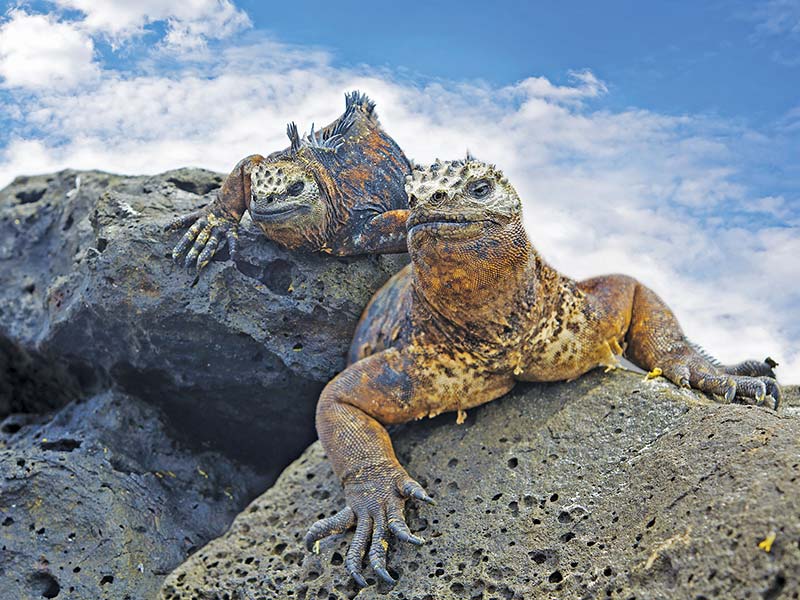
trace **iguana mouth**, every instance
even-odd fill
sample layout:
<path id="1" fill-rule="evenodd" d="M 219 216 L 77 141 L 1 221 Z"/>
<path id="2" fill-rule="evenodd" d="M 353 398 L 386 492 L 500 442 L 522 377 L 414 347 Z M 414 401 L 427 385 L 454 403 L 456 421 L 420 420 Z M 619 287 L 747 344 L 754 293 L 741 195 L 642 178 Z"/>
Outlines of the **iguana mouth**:
<path id="1" fill-rule="evenodd" d="M 475 228 L 475 226 L 493 223 L 496 222 L 490 219 L 472 219 L 462 215 L 428 214 L 430 215 L 414 215 L 409 218 L 407 222 L 407 230 L 409 234 L 423 229 L 432 230 L 445 234 L 449 231 L 453 232 L 467 228 Z"/>
<path id="2" fill-rule="evenodd" d="M 250 213 L 253 220 L 257 222 L 270 222 L 281 221 L 294 214 L 300 212 L 307 212 L 309 209 L 308 205 L 297 203 L 280 205 L 268 210 L 257 210 L 251 206 Z"/>

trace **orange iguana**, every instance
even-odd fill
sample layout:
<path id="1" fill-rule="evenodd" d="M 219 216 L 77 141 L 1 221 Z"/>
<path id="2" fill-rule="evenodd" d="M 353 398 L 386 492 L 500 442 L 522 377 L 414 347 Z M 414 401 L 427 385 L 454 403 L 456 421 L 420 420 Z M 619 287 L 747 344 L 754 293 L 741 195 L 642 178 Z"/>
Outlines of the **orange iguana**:
<path id="1" fill-rule="evenodd" d="M 404 182 L 412 167 L 397 144 L 380 127 L 373 103 L 364 93 L 352 92 L 347 95 L 345 112 L 331 124 L 316 133 L 312 124 L 310 134 L 301 137 L 294 122 L 287 126 L 290 147 L 267 156 L 253 155 L 240 161 L 222 185 L 217 197 L 210 205 L 175 220 L 168 228 L 175 229 L 193 224 L 173 250 L 173 258 L 200 270 L 211 260 L 221 242 L 227 240 L 232 257 L 236 252 L 238 224 L 246 210 L 267 237 L 287 248 L 327 252 L 338 256 L 364 254 L 405 252 L 407 204 Z"/>
<path id="2" fill-rule="evenodd" d="M 468 157 L 465 161 L 444 162 L 413 173 L 405 187 L 409 197 L 408 242 L 412 263 L 379 290 L 365 311 L 353 341 L 350 366 L 329 383 L 321 394 L 317 409 L 316 426 L 322 445 L 344 487 L 347 506 L 334 516 L 316 522 L 304 538 L 310 551 L 321 538 L 356 527 L 344 567 L 361 587 L 367 584 L 361 572 L 365 553 L 375 574 L 393 584 L 386 562 L 389 531 L 401 540 L 422 543 L 408 528 L 403 512 L 406 499 L 432 500 L 398 462 L 385 426 L 458 410 L 460 423 L 466 410 L 504 395 L 519 381 L 550 381 L 572 379 L 598 366 L 615 367 L 622 356 L 654 374 L 662 374 L 676 384 L 739 401 L 765 404 L 777 408 L 781 393 L 773 374 L 774 361 L 749 361 L 730 368 L 718 365 L 687 341 L 673 313 L 656 294 L 634 279 L 623 275 L 608 275 L 577 282 L 553 270 L 535 252 L 523 227 L 520 197 L 499 170 Z"/>

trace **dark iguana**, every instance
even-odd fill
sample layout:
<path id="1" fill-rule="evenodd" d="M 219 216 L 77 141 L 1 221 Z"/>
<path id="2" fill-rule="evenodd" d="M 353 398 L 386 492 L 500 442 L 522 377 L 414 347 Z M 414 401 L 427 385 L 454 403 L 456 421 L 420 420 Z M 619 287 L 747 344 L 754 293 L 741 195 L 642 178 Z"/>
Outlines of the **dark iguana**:
<path id="1" fill-rule="evenodd" d="M 409 198 L 408 245 L 412 263 L 380 289 L 364 312 L 351 348 L 351 364 L 325 387 L 318 402 L 316 424 L 322 445 L 344 487 L 347 506 L 337 514 L 314 524 L 304 538 L 310 551 L 322 537 L 357 527 L 345 561 L 345 567 L 360 586 L 366 585 L 361 571 L 364 554 L 377 575 L 392 584 L 386 565 L 389 531 L 401 540 L 422 544 L 405 523 L 403 510 L 406 499 L 432 500 L 399 463 L 385 426 L 458 410 L 458 422 L 463 422 L 464 411 L 502 396 L 519 381 L 551 381 L 572 379 L 598 366 L 615 367 L 622 356 L 654 374 L 662 374 L 676 384 L 749 403 L 764 403 L 776 408 L 781 394 L 772 371 L 774 361 L 748 361 L 730 368 L 718 366 L 687 341 L 673 313 L 657 295 L 635 279 L 622 275 L 607 275 L 578 282 L 558 273 L 539 257 L 523 228 L 520 198 L 505 177 L 493 167 L 469 158 L 465 161 L 445 162 L 415 173 L 406 188 Z"/>
<path id="2" fill-rule="evenodd" d="M 408 212 L 404 181 L 412 166 L 399 147 L 380 127 L 373 102 L 364 94 L 352 92 L 347 94 L 345 112 L 329 126 L 301 137 L 294 122 L 287 126 L 290 147 L 267 156 L 253 155 L 240 161 L 222 185 L 217 198 L 210 205 L 175 220 L 169 227 L 175 229 L 194 223 L 173 250 L 173 258 L 201 269 L 211 260 L 221 242 L 226 239 L 232 255 L 236 252 L 238 224 L 246 210 L 267 237 L 287 248 L 326 252 L 340 256 L 373 253 L 397 253 L 406 251 L 405 220 Z"/>

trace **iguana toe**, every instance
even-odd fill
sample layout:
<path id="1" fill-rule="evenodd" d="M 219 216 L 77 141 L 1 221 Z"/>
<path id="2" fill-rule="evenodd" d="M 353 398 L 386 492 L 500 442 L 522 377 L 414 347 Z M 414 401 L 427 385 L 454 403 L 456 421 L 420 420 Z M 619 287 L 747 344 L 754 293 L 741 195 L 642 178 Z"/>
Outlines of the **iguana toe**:
<path id="1" fill-rule="evenodd" d="M 194 223 L 184 235 L 179 242 L 174 248 L 172 253 L 172 257 L 177 263 L 182 261 L 187 250 L 195 243 L 195 239 L 205 226 L 206 224 L 204 220 L 200 219 Z"/>
<path id="2" fill-rule="evenodd" d="M 387 562 L 388 538 L 389 532 L 385 515 L 378 513 L 373 521 L 373 526 L 372 539 L 368 556 L 369 563 L 376 575 L 390 585 L 394 585 L 397 581 L 387 572 Z"/>
<path id="3" fill-rule="evenodd" d="M 345 568 L 350 575 L 360 587 L 365 587 L 367 583 L 361 572 L 361 566 L 365 555 L 371 532 L 371 520 L 365 516 L 358 519 L 356 530 L 347 553 L 345 561 Z"/>
<path id="4" fill-rule="evenodd" d="M 175 218 L 163 229 L 166 231 L 171 231 L 184 228 L 190 225 L 202 217 L 204 213 L 204 209 L 200 209 Z"/>
<path id="5" fill-rule="evenodd" d="M 356 516 L 352 509 L 348 506 L 333 516 L 315 522 L 308 531 L 304 539 L 305 545 L 309 552 L 313 552 L 317 546 L 319 541 L 329 536 L 344 532 L 353 526 L 356 522 Z"/>
<path id="6" fill-rule="evenodd" d="M 727 403 L 731 403 L 735 399 L 737 390 L 737 386 L 735 382 L 731 383 L 729 381 L 723 395 Z"/>
<path id="7" fill-rule="evenodd" d="M 404 497 L 414 498 L 432 505 L 436 504 L 435 500 L 428 495 L 419 483 L 413 480 L 409 479 L 400 486 L 399 485 L 399 490 Z"/>

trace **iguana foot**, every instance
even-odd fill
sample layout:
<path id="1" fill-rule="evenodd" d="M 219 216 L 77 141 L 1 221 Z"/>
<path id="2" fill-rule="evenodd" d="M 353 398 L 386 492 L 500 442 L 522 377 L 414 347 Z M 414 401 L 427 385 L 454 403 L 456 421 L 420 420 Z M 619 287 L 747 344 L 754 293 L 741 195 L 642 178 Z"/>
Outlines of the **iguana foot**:
<path id="1" fill-rule="evenodd" d="M 779 384 L 773 377 L 765 376 L 749 377 L 751 376 L 738 376 L 734 375 L 733 378 L 737 386 L 736 394 L 734 401 L 740 403 L 762 405 L 777 410 L 779 407 L 781 399 L 781 392 Z"/>
<path id="2" fill-rule="evenodd" d="M 388 473 L 375 473 L 361 481 L 344 484 L 347 507 L 332 517 L 320 520 L 313 524 L 305 536 L 305 546 L 310 551 L 318 551 L 318 542 L 325 537 L 342 532 L 355 525 L 356 529 L 345 560 L 346 570 L 359 586 L 364 587 L 367 583 L 361 571 L 365 553 L 376 575 L 392 586 L 397 582 L 387 571 L 387 558 L 388 540 L 390 531 L 400 540 L 419 545 L 424 544 L 424 539 L 413 534 L 406 523 L 403 511 L 406 499 L 413 498 L 430 503 L 434 502 L 421 485 L 412 479 L 401 469 L 387 467 Z"/>
<path id="3" fill-rule="evenodd" d="M 699 359 L 691 350 L 675 352 L 675 356 L 664 361 L 664 365 L 660 367 L 664 376 L 680 386 L 692 388 L 708 393 L 724 397 L 727 402 L 762 405 L 777 410 L 781 397 L 780 388 L 774 378 L 760 373 L 765 373 L 773 367 L 765 361 L 766 370 L 755 361 L 748 361 L 732 367 L 733 374 L 724 367 L 715 367 L 703 359 Z M 735 374 L 742 372 L 753 373 L 755 376 Z M 774 361 L 769 361 L 774 365 Z"/>
<path id="4" fill-rule="evenodd" d="M 174 248 L 172 254 L 173 259 L 177 262 L 183 262 L 186 267 L 194 265 L 198 272 L 208 264 L 216 252 L 221 242 L 227 240 L 231 259 L 235 257 L 238 246 L 238 221 L 220 211 L 215 211 L 213 204 L 178 218 L 167 226 L 167 230 L 179 229 L 193 223 L 189 229 Z"/>

